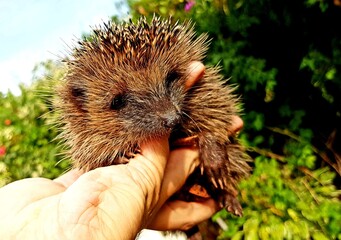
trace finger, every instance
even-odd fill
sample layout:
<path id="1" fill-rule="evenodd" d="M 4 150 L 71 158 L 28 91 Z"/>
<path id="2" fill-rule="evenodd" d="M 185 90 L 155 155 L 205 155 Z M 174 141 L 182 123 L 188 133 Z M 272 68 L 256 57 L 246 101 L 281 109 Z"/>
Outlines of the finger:
<path id="1" fill-rule="evenodd" d="M 165 168 L 167 160 L 169 155 L 169 151 L 168 136 L 164 136 L 164 137 L 156 139 L 154 139 L 144 143 L 140 146 L 141 148 L 141 155 L 145 157 L 147 159 L 153 162 L 160 164 Z"/>
<path id="2" fill-rule="evenodd" d="M 167 164 L 162 186 L 160 197 L 159 206 L 163 205 L 169 198 L 183 186 L 185 182 L 188 177 L 194 170 L 198 166 L 199 162 L 199 154 L 197 149 L 183 148 L 181 149 L 177 149 L 172 151 Z"/>
<path id="3" fill-rule="evenodd" d="M 77 169 L 73 169 L 68 172 L 64 174 L 53 180 L 55 182 L 60 184 L 66 188 L 67 188 L 77 180 L 84 172 L 81 170 Z"/>
<path id="4" fill-rule="evenodd" d="M 133 158 L 129 162 L 126 166 L 131 172 L 135 182 L 139 184 L 141 188 L 145 195 L 146 207 L 149 212 L 157 212 L 159 205 L 158 203 L 162 186 L 162 183 L 169 154 L 168 135 L 159 139 L 154 139 L 144 143 L 140 147 L 140 154 L 138 154 Z"/>
<path id="5" fill-rule="evenodd" d="M 157 215 L 159 210 L 170 197 L 176 192 L 184 185 L 187 178 L 194 170 L 198 163 L 198 151 L 195 149 L 186 149 L 185 148 L 181 149 L 173 150 L 170 155 L 165 171 L 165 174 L 161 186 L 160 190 L 159 199 L 153 211 L 150 216 L 149 220 L 153 219 L 153 216 Z"/>
<path id="6" fill-rule="evenodd" d="M 235 115 L 235 116 L 232 117 L 232 122 L 231 133 L 235 134 L 236 133 L 240 131 L 241 131 L 242 127 L 243 129 L 244 123 L 243 121 L 240 117 Z"/>
<path id="7" fill-rule="evenodd" d="M 156 230 L 187 230 L 209 218 L 218 211 L 220 210 L 217 203 L 213 199 L 209 199 L 202 202 L 196 202 L 172 201 L 166 203 L 160 210 L 156 216 L 148 226 L 148 228 Z"/>
<path id="8" fill-rule="evenodd" d="M 189 66 L 188 73 L 188 77 L 185 84 L 186 89 L 190 88 L 191 87 L 200 79 L 201 79 L 205 72 L 205 67 L 201 62 L 197 61 L 193 61 Z"/>

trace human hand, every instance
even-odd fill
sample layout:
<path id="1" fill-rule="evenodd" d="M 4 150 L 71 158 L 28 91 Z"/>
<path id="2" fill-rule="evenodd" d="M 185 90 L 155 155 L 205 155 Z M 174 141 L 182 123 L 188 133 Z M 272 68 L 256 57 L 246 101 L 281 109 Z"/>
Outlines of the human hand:
<path id="1" fill-rule="evenodd" d="M 197 151 L 188 149 L 176 150 L 169 156 L 168 164 L 168 143 L 166 138 L 146 144 L 141 147 L 142 151 L 126 165 L 119 165 L 99 168 L 84 174 L 78 170 L 74 170 L 53 181 L 41 178 L 26 179 L 12 183 L 0 189 L 0 235 L 5 238 L 32 239 L 51 239 L 57 237 L 61 239 L 133 239 L 142 228 L 150 227 L 154 228 L 159 221 L 172 222 L 165 227 L 176 228 L 181 225 L 180 221 L 189 221 L 185 218 L 169 219 L 168 211 L 159 210 L 165 201 L 182 186 L 186 178 L 196 165 Z M 211 203 L 208 208 L 204 203 L 205 209 L 210 208 L 207 218 L 216 211 L 215 205 Z M 177 226 L 171 225 L 176 222 Z"/>

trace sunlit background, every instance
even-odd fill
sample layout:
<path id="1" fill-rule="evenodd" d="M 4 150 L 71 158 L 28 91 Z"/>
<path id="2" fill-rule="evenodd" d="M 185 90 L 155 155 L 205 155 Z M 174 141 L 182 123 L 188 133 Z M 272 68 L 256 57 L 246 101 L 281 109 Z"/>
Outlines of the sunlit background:
<path id="1" fill-rule="evenodd" d="M 73 41 L 81 37 L 82 33 L 89 33 L 90 26 L 93 26 L 107 20 L 114 15 L 119 15 L 123 16 L 128 14 L 128 9 L 126 4 L 119 0 L 99 0 L 95 1 L 89 0 L 27 0 L 23 1 L 17 0 L 0 0 L 0 72 L 1 76 L 0 81 L 0 91 L 5 93 L 9 90 L 16 95 L 21 92 L 18 87 L 19 83 L 30 84 L 32 77 L 32 71 L 35 65 L 40 62 L 49 59 L 57 59 L 65 53 L 67 46 L 72 45 Z"/>

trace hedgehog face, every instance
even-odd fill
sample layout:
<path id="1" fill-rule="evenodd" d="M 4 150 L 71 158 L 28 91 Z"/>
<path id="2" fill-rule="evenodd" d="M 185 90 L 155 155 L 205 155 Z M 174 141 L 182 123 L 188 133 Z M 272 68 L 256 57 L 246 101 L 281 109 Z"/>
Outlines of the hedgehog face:
<path id="1" fill-rule="evenodd" d="M 185 94 L 183 83 L 185 76 L 182 69 L 172 69 L 166 64 L 151 63 L 148 67 L 132 71 L 131 66 L 126 65 L 119 67 L 119 71 L 115 70 L 106 75 L 97 74 L 87 74 L 86 78 L 79 79 L 81 76 L 74 75 L 68 79 L 68 92 L 66 101 L 70 111 L 63 114 L 68 116 L 70 122 L 74 124 L 73 129 L 79 129 L 80 121 L 86 130 L 88 138 L 96 136 L 107 139 L 122 138 L 126 135 L 134 136 L 137 144 L 143 140 L 149 139 L 170 133 L 174 127 L 180 123 L 182 104 Z"/>

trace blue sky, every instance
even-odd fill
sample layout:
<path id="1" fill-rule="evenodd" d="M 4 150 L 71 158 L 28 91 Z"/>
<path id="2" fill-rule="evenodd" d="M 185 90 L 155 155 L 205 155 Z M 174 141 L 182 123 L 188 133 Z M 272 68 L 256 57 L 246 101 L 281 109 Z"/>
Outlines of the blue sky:
<path id="1" fill-rule="evenodd" d="M 30 84 L 32 77 L 32 70 L 37 63 L 49 59 L 56 59 L 67 51 L 67 44 L 71 45 L 74 40 L 80 37 L 82 33 L 89 32 L 91 26 L 97 25 L 104 21 L 108 20 L 110 16 L 117 14 L 122 14 L 126 16 L 128 11 L 126 6 L 119 8 L 117 4 L 118 0 L 26 0 L 22 1 L 18 0 L 0 0 L 0 92 L 7 92 L 9 88 L 15 94 L 19 94 L 18 83 Z"/>

